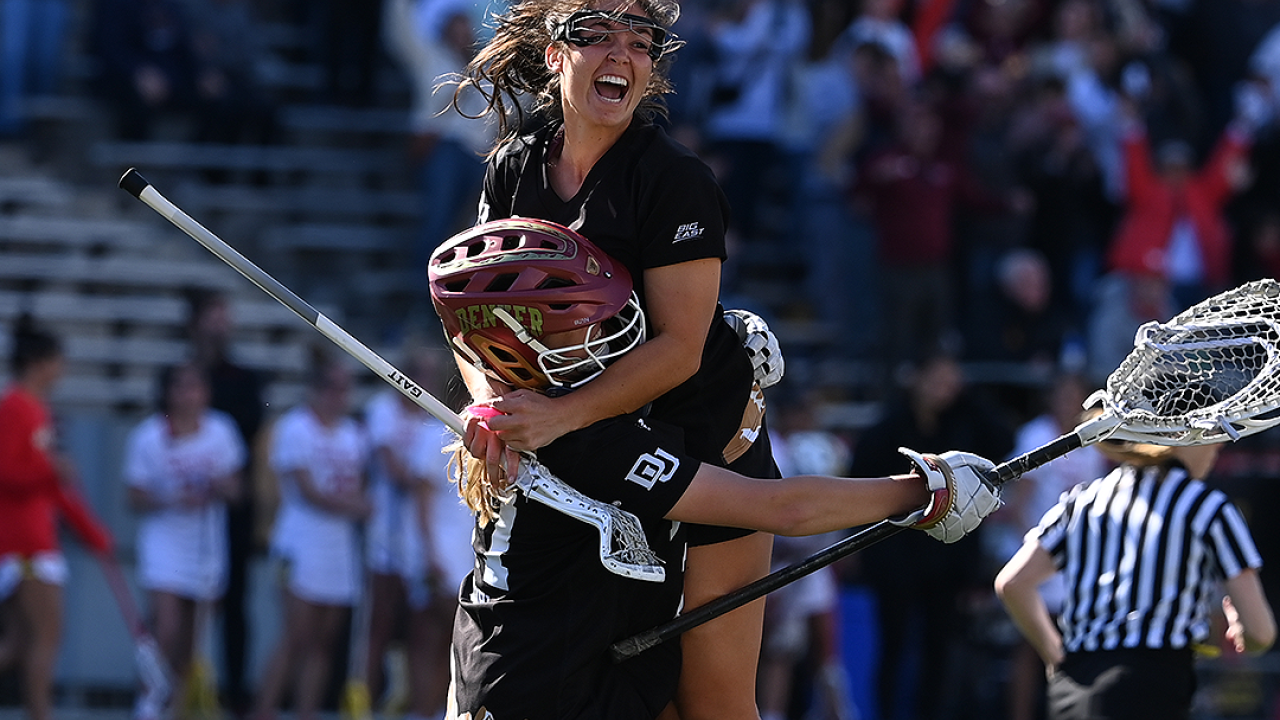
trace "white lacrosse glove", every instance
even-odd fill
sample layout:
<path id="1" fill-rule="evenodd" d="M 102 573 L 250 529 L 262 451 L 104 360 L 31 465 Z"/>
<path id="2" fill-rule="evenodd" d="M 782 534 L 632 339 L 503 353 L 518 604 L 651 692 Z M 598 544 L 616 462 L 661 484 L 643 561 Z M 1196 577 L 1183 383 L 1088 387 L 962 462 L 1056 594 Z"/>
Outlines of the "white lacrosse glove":
<path id="1" fill-rule="evenodd" d="M 724 310 L 724 319 L 737 333 L 752 363 L 755 382 L 763 389 L 773 386 L 782 379 L 784 372 L 784 360 L 776 337 L 769 329 L 764 320 L 754 313 L 740 309 Z"/>
<path id="2" fill-rule="evenodd" d="M 1000 489 L 986 479 L 985 473 L 995 467 L 988 459 L 969 453 L 950 451 L 940 455 L 922 454 L 907 448 L 899 448 L 899 452 L 910 458 L 932 494 L 930 502 L 922 508 L 902 517 L 888 519 L 893 524 L 922 530 L 932 537 L 945 543 L 953 543 L 978 527 L 983 519 L 1002 505 Z"/>

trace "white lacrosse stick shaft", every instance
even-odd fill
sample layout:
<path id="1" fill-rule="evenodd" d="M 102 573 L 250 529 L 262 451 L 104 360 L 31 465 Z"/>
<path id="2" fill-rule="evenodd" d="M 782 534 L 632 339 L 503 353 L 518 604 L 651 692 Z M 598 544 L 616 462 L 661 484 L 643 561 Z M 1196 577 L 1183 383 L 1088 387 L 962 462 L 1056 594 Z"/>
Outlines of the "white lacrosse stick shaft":
<path id="1" fill-rule="evenodd" d="M 350 355 L 383 378 L 403 394 L 461 436 L 464 430 L 460 417 L 442 402 L 427 392 L 414 381 L 317 310 L 180 209 L 156 190 L 132 167 L 120 179 L 119 186 L 138 198 L 304 320 Z"/>

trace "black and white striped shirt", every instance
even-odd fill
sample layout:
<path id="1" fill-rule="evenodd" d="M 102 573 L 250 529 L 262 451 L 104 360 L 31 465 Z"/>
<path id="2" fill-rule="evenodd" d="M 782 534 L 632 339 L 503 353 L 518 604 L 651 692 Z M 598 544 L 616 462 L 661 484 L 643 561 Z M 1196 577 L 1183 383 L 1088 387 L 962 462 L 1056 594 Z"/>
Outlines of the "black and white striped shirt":
<path id="1" fill-rule="evenodd" d="M 1248 568 L 1260 568 L 1262 559 L 1241 514 L 1225 494 L 1189 477 L 1181 466 L 1166 468 L 1121 466 L 1105 477 L 1067 492 L 1030 533 L 1049 554 L 1066 579 L 1067 597 L 1059 622 L 1066 652 L 1140 648 L 1168 649 L 1188 647 L 1208 639 L 1210 615 L 1220 598 L 1220 584 Z"/>

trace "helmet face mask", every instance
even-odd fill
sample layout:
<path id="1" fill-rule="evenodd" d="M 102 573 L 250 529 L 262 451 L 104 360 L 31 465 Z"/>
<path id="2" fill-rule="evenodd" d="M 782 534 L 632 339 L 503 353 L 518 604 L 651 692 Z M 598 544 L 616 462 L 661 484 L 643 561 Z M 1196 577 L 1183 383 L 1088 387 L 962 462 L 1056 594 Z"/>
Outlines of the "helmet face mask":
<path id="1" fill-rule="evenodd" d="M 624 307 L 613 317 L 599 323 L 588 326 L 584 337 L 580 342 L 564 344 L 557 347 L 548 346 L 544 344 L 538 355 L 539 368 L 553 386 L 568 389 L 576 388 L 600 374 L 610 362 L 630 351 L 644 340 L 644 318 L 637 299 L 633 291 Z"/>
<path id="2" fill-rule="evenodd" d="M 504 384 L 546 392 L 551 387 L 572 389 L 597 376 L 610 362 L 644 341 L 644 318 L 631 287 L 631 278 L 625 269 L 573 230 L 550 222 L 521 218 L 511 218 L 478 225 L 445 241 L 432 254 L 428 270 L 432 298 L 453 347 L 473 365 Z"/>
<path id="3" fill-rule="evenodd" d="M 581 47 L 597 44 L 611 34 L 632 32 L 647 44 L 647 54 L 655 62 L 666 54 L 673 52 L 684 44 L 675 34 L 655 21 L 641 15 L 590 9 L 585 9 L 573 13 L 563 20 L 553 23 L 551 29 L 553 39 Z"/>

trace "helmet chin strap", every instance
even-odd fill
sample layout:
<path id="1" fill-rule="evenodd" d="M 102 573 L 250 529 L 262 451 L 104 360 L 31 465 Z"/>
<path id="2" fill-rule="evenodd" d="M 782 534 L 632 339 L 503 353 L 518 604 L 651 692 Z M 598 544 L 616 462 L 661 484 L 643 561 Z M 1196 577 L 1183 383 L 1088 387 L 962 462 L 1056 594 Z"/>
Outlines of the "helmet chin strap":
<path id="1" fill-rule="evenodd" d="M 535 338 L 509 313 L 501 308 L 494 308 L 491 312 L 509 327 L 519 340 L 539 353 L 548 353 L 552 351 Z"/>

